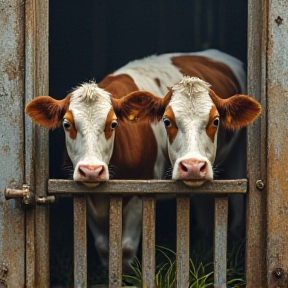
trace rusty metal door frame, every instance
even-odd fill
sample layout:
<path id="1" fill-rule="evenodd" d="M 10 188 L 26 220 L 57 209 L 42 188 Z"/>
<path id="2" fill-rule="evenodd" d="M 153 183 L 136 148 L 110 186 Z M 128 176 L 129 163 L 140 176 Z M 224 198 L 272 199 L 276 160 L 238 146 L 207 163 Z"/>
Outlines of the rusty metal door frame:
<path id="1" fill-rule="evenodd" d="M 25 103 L 27 103 L 37 96 L 42 95 L 49 95 L 48 91 L 49 83 L 48 41 L 49 21 L 49 0 L 27 0 L 24 2 L 25 8 Z M 33 209 L 26 210 L 26 288 L 47 288 L 50 286 L 49 253 L 49 205 L 37 206 Z M 33 124 L 25 115 L 25 183 L 29 185 L 31 192 L 38 198 L 44 198 L 46 194 L 49 175 L 48 165 L 49 161 L 49 154 L 48 131 L 40 126 Z"/>

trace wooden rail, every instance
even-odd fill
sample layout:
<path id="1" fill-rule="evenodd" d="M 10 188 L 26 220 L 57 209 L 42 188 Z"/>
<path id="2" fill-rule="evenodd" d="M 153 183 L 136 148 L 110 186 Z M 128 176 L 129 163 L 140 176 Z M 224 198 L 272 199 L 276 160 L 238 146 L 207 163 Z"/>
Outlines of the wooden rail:
<path id="1" fill-rule="evenodd" d="M 89 188 L 80 183 L 70 180 L 60 180 L 50 179 L 48 183 L 48 194 L 58 195 L 59 194 L 83 194 L 92 193 L 115 194 L 139 194 L 143 195 L 152 194 L 164 194 L 168 195 L 189 194 L 210 194 L 222 196 L 226 194 L 245 194 L 247 190 L 247 179 L 227 180 L 217 180 L 206 182 L 202 186 L 194 187 L 190 187 L 184 184 L 180 181 L 168 180 L 112 180 L 105 182 L 94 188 Z"/>
<path id="2" fill-rule="evenodd" d="M 122 195 L 133 195 L 137 194 L 141 195 L 143 200 L 142 267 L 142 280 L 145 284 L 147 288 L 153 288 L 155 277 L 155 215 L 156 199 L 165 196 L 169 197 L 173 196 L 177 197 L 177 255 L 176 259 L 177 271 L 177 287 L 189 287 L 189 264 L 190 252 L 189 245 L 190 241 L 189 237 L 190 221 L 190 195 L 197 194 L 211 194 L 215 196 L 214 243 L 214 283 L 219 286 L 227 282 L 226 276 L 228 205 L 228 194 L 244 194 L 247 190 L 247 179 L 233 180 L 222 180 L 208 182 L 198 187 L 189 187 L 179 181 L 167 180 L 113 180 L 103 183 L 97 187 L 93 188 L 89 188 L 77 182 L 68 180 L 56 180 L 50 179 L 48 183 L 48 194 L 61 195 L 67 195 L 71 194 L 75 195 L 74 206 L 74 287 L 87 287 L 87 263 L 86 240 L 86 201 L 85 194 L 94 193 L 100 193 L 110 195 L 110 234 L 109 245 L 110 249 L 109 258 L 114 260 L 109 262 L 109 287 L 117 288 L 121 287 L 122 277 L 122 249 L 121 245 L 122 233 Z"/>

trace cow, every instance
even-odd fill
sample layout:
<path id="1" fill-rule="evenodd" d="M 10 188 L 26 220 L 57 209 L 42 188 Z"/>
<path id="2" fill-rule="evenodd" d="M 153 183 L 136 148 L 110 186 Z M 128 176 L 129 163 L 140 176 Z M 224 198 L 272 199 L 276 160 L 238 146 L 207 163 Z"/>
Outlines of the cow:
<path id="1" fill-rule="evenodd" d="M 173 168 L 172 179 L 181 179 L 188 185 L 198 185 L 213 178 L 212 165 L 215 159 L 218 137 L 221 133 L 221 126 L 234 130 L 247 125 L 257 118 L 261 109 L 259 104 L 250 97 L 237 94 L 245 90 L 245 74 L 241 62 L 230 55 L 212 49 L 201 52 L 191 53 L 174 53 L 152 56 L 132 62 L 109 75 L 97 84 L 93 81 L 78 86 L 62 100 L 56 100 L 49 96 L 37 97 L 27 104 L 25 111 L 35 122 L 49 129 L 54 129 L 62 125 L 65 132 L 66 149 L 73 164 L 73 179 L 89 187 L 94 187 L 107 180 L 113 175 L 114 179 L 163 179 L 167 165 L 171 161 Z M 142 201 L 137 195 L 123 199 L 123 228 L 122 241 L 123 263 L 131 263 L 137 251 L 141 233 L 142 213 Z M 106 196 L 94 194 L 87 197 L 88 209 L 88 223 L 95 240 L 95 245 L 104 264 L 108 262 L 109 200 Z M 192 97 L 180 96 L 186 93 L 186 84 L 190 87 L 187 93 L 201 95 L 199 104 Z M 199 113 L 200 120 L 193 119 Z M 182 75 L 195 77 L 190 79 Z M 228 144 L 233 143 L 232 136 Z M 223 152 L 223 159 L 228 152 Z M 222 138 L 226 141 L 225 134 Z M 173 89 L 168 89 L 174 85 Z"/>

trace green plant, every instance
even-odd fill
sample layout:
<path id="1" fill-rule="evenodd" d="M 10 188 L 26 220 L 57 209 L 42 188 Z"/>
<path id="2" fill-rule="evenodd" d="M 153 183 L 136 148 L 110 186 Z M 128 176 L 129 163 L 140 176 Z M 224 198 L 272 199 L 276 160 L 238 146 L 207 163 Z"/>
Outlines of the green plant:
<path id="1" fill-rule="evenodd" d="M 212 288 L 214 280 L 213 263 L 212 261 L 205 263 L 199 260 L 201 255 L 205 259 L 210 259 L 209 255 L 202 254 L 201 251 L 210 254 L 212 250 L 208 249 L 208 250 L 200 244 L 197 248 L 197 253 L 192 251 L 191 255 L 195 255 L 195 259 L 191 258 L 190 260 L 189 279 L 189 288 Z M 156 265 L 155 284 L 155 288 L 172 288 L 176 287 L 176 253 L 171 249 L 161 246 L 156 246 L 156 263 L 160 263 Z M 241 287 L 245 287 L 244 274 L 243 265 L 244 267 L 244 243 L 236 243 L 227 256 L 227 287 L 232 288 Z M 125 285 L 132 285 L 138 287 L 145 287 L 145 282 L 142 286 L 142 274 L 140 261 L 137 259 L 131 267 L 132 275 L 123 275 L 123 280 Z"/>

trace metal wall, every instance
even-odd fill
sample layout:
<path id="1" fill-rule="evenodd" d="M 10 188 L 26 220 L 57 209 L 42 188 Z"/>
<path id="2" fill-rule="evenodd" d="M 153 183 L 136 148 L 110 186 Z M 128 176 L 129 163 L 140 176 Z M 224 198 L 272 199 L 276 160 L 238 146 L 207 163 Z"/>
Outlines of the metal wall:
<path id="1" fill-rule="evenodd" d="M 24 6 L 21 1 L 16 0 L 8 1 L 0 1 L 0 33 L 1 37 L 0 46 L 1 55 L 0 66 L 0 121 L 1 125 L 0 142 L 0 250 L 0 287 L 5 287 L 6 283 L 10 287 L 24 287 L 25 281 L 25 214 L 22 209 L 19 201 L 6 201 L 3 192 L 5 187 L 18 188 L 22 187 L 25 172 L 24 151 L 23 98 L 24 100 L 24 65 L 25 67 L 24 56 Z"/>

